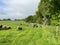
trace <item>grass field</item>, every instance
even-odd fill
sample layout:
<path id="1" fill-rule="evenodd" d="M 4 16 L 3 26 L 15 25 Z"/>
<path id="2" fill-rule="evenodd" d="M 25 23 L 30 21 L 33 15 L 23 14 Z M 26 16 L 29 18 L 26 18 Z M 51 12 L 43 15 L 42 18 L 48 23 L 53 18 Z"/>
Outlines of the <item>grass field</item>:
<path id="1" fill-rule="evenodd" d="M 14 21 L 0 21 L 0 24 L 5 25 L 11 26 L 12 28 L 13 29 L 5 30 L 1 30 L 0 33 L 0 45 L 60 45 L 60 31 L 57 33 L 57 36 L 56 33 L 55 29 L 56 31 L 56 26 L 43 26 L 42 28 L 40 27 L 41 28 L 36 28 L 25 26 L 24 24 L 22 25 L 23 29 L 24 30 L 17 30 L 17 26 L 19 26 L 21 25 L 19 24 L 24 22 Z M 60 30 L 60 28 L 58 29 Z"/>

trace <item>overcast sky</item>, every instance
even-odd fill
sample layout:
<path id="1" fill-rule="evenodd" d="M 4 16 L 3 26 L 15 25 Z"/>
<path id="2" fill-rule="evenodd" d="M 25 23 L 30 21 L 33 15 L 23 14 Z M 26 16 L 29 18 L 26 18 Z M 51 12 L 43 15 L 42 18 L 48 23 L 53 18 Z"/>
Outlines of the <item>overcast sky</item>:
<path id="1" fill-rule="evenodd" d="M 0 17 L 1 19 L 5 18 L 18 19 L 22 19 L 30 15 L 34 15 L 37 9 L 39 0 L 0 0 Z"/>

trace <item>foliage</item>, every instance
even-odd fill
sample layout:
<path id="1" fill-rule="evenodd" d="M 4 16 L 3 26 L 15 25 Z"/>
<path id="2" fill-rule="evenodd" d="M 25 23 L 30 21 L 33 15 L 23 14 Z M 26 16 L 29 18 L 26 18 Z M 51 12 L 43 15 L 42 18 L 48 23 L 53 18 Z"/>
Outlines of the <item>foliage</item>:
<path id="1" fill-rule="evenodd" d="M 29 16 L 24 20 L 27 22 L 33 22 L 33 18 L 34 20 L 33 16 Z"/>
<path id="2" fill-rule="evenodd" d="M 20 21 L 20 19 L 16 19 L 13 21 Z"/>
<path id="3" fill-rule="evenodd" d="M 36 18 L 35 18 L 36 20 L 35 21 L 38 21 L 39 23 L 43 23 L 43 22 L 47 24 L 51 23 L 50 24 L 53 23 L 54 19 L 55 21 L 59 22 L 60 19 L 59 14 L 60 14 L 60 0 L 41 0 L 41 2 L 39 3 L 39 5 L 38 5 L 38 11 L 36 11 Z M 42 20 L 42 21 L 41 21 Z M 40 21 L 40 22 L 39 21 Z M 52 22 L 51 22 L 52 21 Z M 47 23 L 48 22 L 48 23 Z"/>
<path id="4" fill-rule="evenodd" d="M 11 19 L 9 18 L 8 19 L 4 19 L 1 21 L 11 21 Z"/>

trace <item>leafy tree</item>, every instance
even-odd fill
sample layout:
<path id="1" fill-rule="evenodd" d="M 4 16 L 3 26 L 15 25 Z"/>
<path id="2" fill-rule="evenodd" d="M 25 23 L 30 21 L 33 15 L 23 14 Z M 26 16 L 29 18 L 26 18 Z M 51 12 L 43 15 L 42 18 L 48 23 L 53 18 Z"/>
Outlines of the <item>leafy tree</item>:
<path id="1" fill-rule="evenodd" d="M 29 16 L 24 20 L 27 22 L 33 22 L 33 16 Z"/>
<path id="2" fill-rule="evenodd" d="M 38 23 L 42 24 L 43 20 L 43 18 L 42 14 L 37 11 L 35 17 L 34 15 L 34 20 L 37 24 Z"/>
<path id="3" fill-rule="evenodd" d="M 5 20 L 10 21 L 12 20 L 9 18 Z"/>
<path id="4" fill-rule="evenodd" d="M 41 0 L 40 4 L 39 2 L 38 11 L 36 13 L 36 17 L 35 15 L 36 19 L 35 17 L 36 21 L 40 22 L 39 21 L 41 22 L 39 23 L 43 23 L 44 22 L 46 24 L 51 24 L 54 19 L 57 23 L 59 21 L 60 17 L 59 18 L 60 10 L 60 0 Z"/>

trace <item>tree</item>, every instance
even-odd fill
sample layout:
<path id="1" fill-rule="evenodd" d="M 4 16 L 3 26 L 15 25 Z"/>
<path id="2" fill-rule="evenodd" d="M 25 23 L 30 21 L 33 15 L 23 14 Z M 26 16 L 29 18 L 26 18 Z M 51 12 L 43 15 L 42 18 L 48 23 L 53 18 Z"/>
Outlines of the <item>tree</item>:
<path id="1" fill-rule="evenodd" d="M 9 18 L 5 20 L 10 21 L 12 20 Z"/>
<path id="2" fill-rule="evenodd" d="M 42 23 L 44 22 L 46 24 L 51 24 L 51 21 L 56 20 L 54 21 L 58 21 L 60 12 L 60 0 L 41 0 L 40 4 L 39 2 L 38 10 L 36 14 L 36 19 L 38 20 L 35 20 L 39 22 L 39 20 L 41 24 Z M 41 22 L 41 20 L 42 20 L 42 21 Z"/>
<path id="3" fill-rule="evenodd" d="M 43 20 L 43 17 L 41 13 L 37 11 L 35 17 L 34 15 L 34 20 L 37 24 L 38 23 L 42 24 Z"/>
<path id="4" fill-rule="evenodd" d="M 24 20 L 27 22 L 33 22 L 33 16 L 29 16 Z"/>

